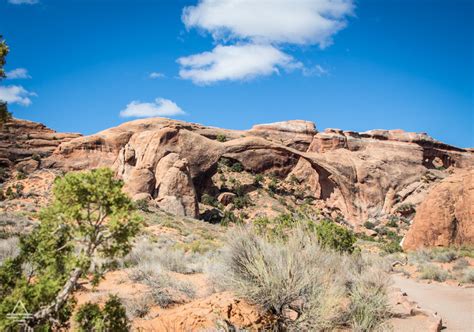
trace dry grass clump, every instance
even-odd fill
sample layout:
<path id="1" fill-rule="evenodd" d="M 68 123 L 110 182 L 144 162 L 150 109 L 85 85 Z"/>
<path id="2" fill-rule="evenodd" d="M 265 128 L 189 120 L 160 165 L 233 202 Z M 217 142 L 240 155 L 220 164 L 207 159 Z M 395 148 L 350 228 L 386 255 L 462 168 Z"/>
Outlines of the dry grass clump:
<path id="1" fill-rule="evenodd" d="M 125 258 L 124 263 L 127 266 L 132 266 L 149 262 L 151 262 L 155 265 L 159 265 L 162 269 L 179 273 L 186 274 L 201 273 L 208 260 L 208 256 L 194 252 L 186 252 L 182 249 L 176 246 L 175 242 L 165 239 L 167 238 L 161 239 L 161 242 L 155 243 L 146 238 L 141 238 L 136 244 L 128 256 Z"/>
<path id="2" fill-rule="evenodd" d="M 186 274 L 202 272 L 207 260 L 206 256 L 190 253 L 185 253 L 183 250 L 174 248 L 175 242 L 164 237 L 158 242 L 153 242 L 146 238 L 139 239 L 132 250 L 122 263 L 123 266 L 129 267 L 128 276 L 130 280 L 147 285 L 150 289 L 149 293 L 154 303 L 162 307 L 168 307 L 174 304 L 183 303 L 196 296 L 196 291 L 194 287 L 191 283 L 176 280 L 170 277 L 169 272 L 174 272 Z"/>
<path id="3" fill-rule="evenodd" d="M 0 266 L 7 258 L 14 257 L 19 254 L 19 239 L 16 237 L 9 237 L 11 238 L 4 239 L 0 239 Z"/>
<path id="4" fill-rule="evenodd" d="M 142 318 L 146 316 L 149 312 L 154 302 L 153 297 L 149 294 L 144 294 L 143 296 L 131 298 L 132 299 L 123 299 L 122 302 L 126 310 L 127 316 L 131 321 L 135 318 Z"/>
<path id="5" fill-rule="evenodd" d="M 449 277 L 449 273 L 445 270 L 438 266 L 433 264 L 426 264 L 419 267 L 420 277 L 421 279 L 425 279 L 434 280 L 439 282 L 443 282 L 444 281 Z"/>
<path id="6" fill-rule="evenodd" d="M 148 294 L 152 297 L 154 303 L 162 307 L 168 307 L 171 305 L 184 302 L 195 297 L 196 291 L 191 283 L 174 280 L 157 264 L 147 261 L 143 261 L 138 264 L 128 272 L 128 276 L 132 281 L 142 283 L 149 286 L 150 290 Z"/>
<path id="7" fill-rule="evenodd" d="M 474 283 L 474 268 L 466 268 L 463 273 L 463 275 L 461 281 L 464 283 Z"/>
<path id="8" fill-rule="evenodd" d="M 387 289 L 388 276 L 380 265 L 371 260 L 361 258 L 356 255 L 343 254 L 319 247 L 316 235 L 306 229 L 298 227 L 289 232 L 285 240 L 269 238 L 255 233 L 251 228 L 237 227 L 232 230 L 219 262 L 221 268 L 214 272 L 213 279 L 220 288 L 232 290 L 239 296 L 262 307 L 277 316 L 279 328 L 294 330 L 329 330 L 350 325 L 353 329 L 361 331 L 373 331 L 379 329 L 390 315 L 388 306 Z"/>

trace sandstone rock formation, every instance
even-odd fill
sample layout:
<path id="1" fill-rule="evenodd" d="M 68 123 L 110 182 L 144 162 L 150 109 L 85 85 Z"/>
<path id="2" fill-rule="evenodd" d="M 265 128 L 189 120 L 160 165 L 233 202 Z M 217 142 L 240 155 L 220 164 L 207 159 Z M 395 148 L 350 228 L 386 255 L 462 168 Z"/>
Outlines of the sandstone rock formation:
<path id="1" fill-rule="evenodd" d="M 305 121 L 289 121 L 255 126 L 247 131 L 227 130 L 162 118 L 154 118 L 129 122 L 93 135 L 81 137 L 76 134 L 58 134 L 42 125 L 16 119 L 2 129 L 0 156 L 3 164 L 20 167 L 29 173 L 38 168 L 62 170 L 81 170 L 99 167 L 111 167 L 124 182 L 126 191 L 135 199 L 147 199 L 169 212 L 185 216 L 200 217 L 199 204 L 204 193 L 217 199 L 222 193 L 221 204 L 227 205 L 226 211 L 236 208 L 228 184 L 219 182 L 222 176 L 227 180 L 235 178 L 237 173 L 219 175 L 219 166 L 224 159 L 231 163 L 238 163 L 249 180 L 241 186 L 245 193 L 254 193 L 252 199 L 265 193 L 252 184 L 254 175 L 263 174 L 268 179 L 277 179 L 281 198 L 290 195 L 297 196 L 294 204 L 309 204 L 332 217 L 341 217 L 349 224 L 357 228 L 370 218 L 380 218 L 402 211 L 412 214 L 431 188 L 454 171 L 474 168 L 474 151 L 450 146 L 437 141 L 425 134 L 409 133 L 399 130 L 374 130 L 362 133 L 333 129 L 317 132 L 315 124 Z M 260 205 L 236 213 L 255 217 L 263 210 Z M 30 157 L 35 153 L 41 155 L 41 162 Z"/>
<path id="2" fill-rule="evenodd" d="M 148 194 L 163 208 L 182 215 L 197 216 L 196 203 L 208 188 L 211 177 L 216 174 L 218 161 L 223 157 L 241 163 L 245 171 L 254 174 L 267 174 L 283 179 L 293 175 L 309 189 L 315 199 L 341 215 L 352 225 L 362 224 L 368 218 L 381 216 L 392 213 L 401 206 L 408 204 L 416 205 L 420 203 L 431 186 L 446 176 L 451 169 L 474 167 L 474 153 L 438 142 L 425 134 L 407 133 L 400 130 L 377 130 L 361 133 L 331 129 L 318 133 L 314 124 L 306 121 L 292 121 L 254 126 L 250 131 L 232 131 L 162 118 L 154 118 L 129 122 L 91 136 L 77 138 L 61 144 L 49 159 L 51 166 L 71 170 L 77 170 L 103 166 L 112 167 L 125 182 L 127 190 L 131 195 Z M 174 164 L 178 162 L 185 163 L 186 167 Z M 218 135 L 226 139 L 217 140 Z"/>
<path id="3" fill-rule="evenodd" d="M 39 168 L 41 163 L 41 160 L 51 155 L 56 148 L 62 143 L 82 135 L 78 134 L 58 133 L 39 123 L 24 120 L 12 119 L 0 126 L 0 168 L 4 170 L 4 173 L 13 168 L 25 173 L 30 173 Z"/>
<path id="4" fill-rule="evenodd" d="M 466 171 L 459 171 L 443 180 L 431 189 L 426 198 L 419 206 L 412 225 L 405 238 L 403 244 L 404 249 L 412 250 L 424 247 L 474 244 L 474 168 Z"/>

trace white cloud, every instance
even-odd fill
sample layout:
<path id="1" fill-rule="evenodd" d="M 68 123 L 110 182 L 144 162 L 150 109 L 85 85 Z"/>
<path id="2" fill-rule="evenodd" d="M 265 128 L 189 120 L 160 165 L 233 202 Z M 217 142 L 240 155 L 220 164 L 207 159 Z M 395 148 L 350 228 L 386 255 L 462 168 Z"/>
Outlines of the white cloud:
<path id="1" fill-rule="evenodd" d="M 27 4 L 31 5 L 39 3 L 39 0 L 8 0 L 9 3 L 14 4 Z"/>
<path id="2" fill-rule="evenodd" d="M 191 80 L 197 84 L 208 84 L 223 80 L 241 80 L 278 73 L 280 68 L 289 70 L 301 67 L 301 63 L 297 62 L 289 55 L 270 45 L 266 45 L 245 44 L 226 46 L 218 45 L 211 51 L 180 58 L 177 60 L 181 67 L 179 74 L 182 78 Z"/>
<path id="3" fill-rule="evenodd" d="M 120 117 L 147 117 L 168 116 L 181 115 L 186 114 L 177 104 L 170 100 L 162 98 L 157 98 L 154 102 L 150 103 L 142 103 L 139 101 L 133 101 L 127 105 L 125 109 L 120 112 Z"/>
<path id="4" fill-rule="evenodd" d="M 27 69 L 23 68 L 19 68 L 6 72 L 7 79 L 30 79 L 31 77 L 28 73 Z"/>
<path id="5" fill-rule="evenodd" d="M 187 28 L 198 28 L 210 32 L 215 40 L 250 40 L 254 42 L 278 44 L 284 43 L 305 45 L 310 44 L 319 44 L 322 49 L 332 43 L 332 36 L 346 26 L 346 17 L 353 14 L 354 7 L 353 0 L 222 0 L 200 0 L 196 6 L 184 7 L 182 19 Z"/>
<path id="6" fill-rule="evenodd" d="M 154 79 L 163 78 L 166 76 L 162 73 L 157 72 L 153 72 L 149 74 L 149 78 Z"/>
<path id="7" fill-rule="evenodd" d="M 199 0 L 198 5 L 183 8 L 182 20 L 188 29 L 196 28 L 210 33 L 218 45 L 212 51 L 179 58 L 180 76 L 185 79 L 189 79 L 198 84 L 208 84 L 223 80 L 239 80 L 277 73 L 279 68 L 290 69 L 299 69 L 306 76 L 322 76 L 328 74 L 327 70 L 318 65 L 312 68 L 307 67 L 285 52 L 283 48 L 290 45 L 318 45 L 322 49 L 333 43 L 332 37 L 347 25 L 347 17 L 354 14 L 354 0 Z"/>
<path id="8" fill-rule="evenodd" d="M 32 101 L 29 97 L 36 96 L 38 95 L 33 92 L 29 92 L 21 86 L 11 85 L 9 86 L 0 86 L 0 100 L 5 101 L 11 104 L 16 103 L 23 106 L 27 106 L 31 105 Z"/>
<path id="9" fill-rule="evenodd" d="M 317 65 L 313 67 L 302 67 L 302 71 L 303 75 L 308 76 L 317 76 L 319 77 L 329 75 L 329 70 L 328 70 L 324 68 L 320 65 Z"/>

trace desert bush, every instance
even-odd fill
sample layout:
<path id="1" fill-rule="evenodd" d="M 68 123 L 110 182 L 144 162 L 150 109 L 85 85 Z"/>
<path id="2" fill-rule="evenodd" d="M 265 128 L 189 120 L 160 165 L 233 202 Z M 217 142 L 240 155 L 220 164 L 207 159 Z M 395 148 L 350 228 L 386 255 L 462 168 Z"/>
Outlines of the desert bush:
<path id="1" fill-rule="evenodd" d="M 451 249 L 445 249 L 443 250 L 433 250 L 432 253 L 433 260 L 443 263 L 447 263 L 451 262 L 457 258 L 457 252 Z"/>
<path id="2" fill-rule="evenodd" d="M 329 220 L 324 220 L 316 225 L 316 232 L 318 239 L 319 243 L 324 247 L 329 248 L 341 252 L 347 252 L 351 253 L 354 249 L 354 244 L 357 239 L 353 232 Z"/>
<path id="3" fill-rule="evenodd" d="M 244 195 L 240 195 L 233 198 L 232 203 L 234 204 L 235 208 L 240 209 L 244 208 L 252 204 L 249 196 L 245 194 Z"/>
<path id="4" fill-rule="evenodd" d="M 20 170 L 17 172 L 16 179 L 18 180 L 22 180 L 27 178 L 27 174 L 22 170 Z"/>
<path id="5" fill-rule="evenodd" d="M 410 252 L 408 256 L 409 260 L 410 263 L 416 265 L 421 265 L 426 264 L 426 263 L 431 261 L 432 259 L 431 253 L 427 250 L 425 249 L 421 249 L 413 252 Z"/>
<path id="6" fill-rule="evenodd" d="M 143 211 L 144 212 L 149 212 L 149 201 L 146 199 L 140 199 L 133 202 L 135 203 L 135 207 L 139 210 Z"/>
<path id="7" fill-rule="evenodd" d="M 271 180 L 271 181 L 268 186 L 268 189 L 270 193 L 276 194 L 278 190 L 278 182 L 277 178 L 273 177 Z"/>
<path id="8" fill-rule="evenodd" d="M 294 330 L 332 330 L 339 326 L 351 324 L 355 325 L 365 321 L 369 331 L 379 326 L 388 316 L 386 312 L 387 305 L 386 290 L 387 276 L 378 267 L 365 262 L 364 268 L 353 256 L 322 248 L 316 235 L 306 227 L 299 226 L 290 230 L 285 239 L 270 239 L 264 235 L 260 235 L 251 228 L 240 227 L 233 229 L 227 240 L 221 256 L 216 264 L 221 268 L 214 267 L 211 278 L 218 285 L 219 289 L 230 289 L 239 296 L 266 309 L 277 317 L 279 328 Z M 284 312 L 289 309 L 294 310 L 297 314 L 297 320 L 288 320 Z M 369 296 L 362 298 L 366 289 L 370 289 Z M 365 273 L 378 275 L 372 279 Z M 374 301 L 369 304 L 363 303 L 367 300 Z M 362 305 L 368 306 L 370 310 L 363 308 Z M 372 265 L 373 269 L 366 268 Z M 349 299 L 350 305 L 346 306 Z"/>
<path id="9" fill-rule="evenodd" d="M 254 186 L 258 187 L 258 188 L 262 186 L 262 182 L 264 181 L 264 176 L 261 174 L 256 174 L 254 178 L 253 185 L 254 183 Z"/>
<path id="10" fill-rule="evenodd" d="M 433 280 L 441 282 L 445 281 L 449 276 L 449 273 L 445 270 L 438 266 L 433 264 L 425 264 L 419 268 L 420 276 L 421 279 L 426 279 Z"/>
<path id="11" fill-rule="evenodd" d="M 223 212 L 223 216 L 220 221 L 220 224 L 224 226 L 228 226 L 230 224 L 239 224 L 243 223 L 243 222 L 242 218 L 236 216 L 232 211 L 227 211 L 227 210 Z"/>
<path id="12" fill-rule="evenodd" d="M 0 265 L 8 258 L 12 258 L 18 255 L 19 253 L 19 239 L 16 237 L 9 237 L 11 238 L 4 239 L 0 239 Z"/>
<path id="13" fill-rule="evenodd" d="M 103 309 L 102 309 L 96 304 L 90 303 L 86 303 L 79 308 L 74 318 L 74 319 L 77 324 L 77 330 L 82 332 L 97 331 L 111 331 L 124 332 L 129 331 L 130 325 L 126 315 L 126 311 L 124 307 L 117 296 L 111 295 L 108 299 Z"/>
<path id="14" fill-rule="evenodd" d="M 381 262 L 369 262 L 357 263 L 355 265 L 357 270 L 354 274 L 353 283 L 350 292 L 350 297 L 351 301 L 350 306 L 351 325 L 354 331 L 370 331 L 379 330 L 386 325 L 386 320 L 390 315 L 390 309 L 387 292 L 389 281 L 383 267 Z M 360 257 L 355 260 L 362 260 Z"/>
<path id="15" fill-rule="evenodd" d="M 135 318 L 142 318 L 146 316 L 149 312 L 154 301 L 150 294 L 140 294 L 140 297 L 134 297 L 130 299 L 124 299 L 123 302 L 125 309 L 126 309 L 127 317 L 131 320 Z"/>
<path id="16" fill-rule="evenodd" d="M 149 294 L 152 298 L 154 303 L 164 308 L 177 303 L 181 303 L 183 296 L 187 298 L 195 298 L 195 290 L 192 284 L 171 279 L 167 273 L 159 266 L 161 265 L 151 262 L 143 262 L 128 271 L 128 276 L 132 281 L 144 284 L 150 287 Z"/>
<path id="17" fill-rule="evenodd" d="M 31 159 L 39 162 L 41 161 L 41 156 L 38 154 L 34 153 L 31 157 Z"/>
<path id="18" fill-rule="evenodd" d="M 464 283 L 474 283 L 474 268 L 466 268 L 464 272 L 461 281 Z"/>
<path id="19" fill-rule="evenodd" d="M 382 245 L 382 250 L 386 253 L 391 254 L 399 252 L 403 252 L 403 250 L 398 241 L 394 241 L 392 240 Z"/>
<path id="20" fill-rule="evenodd" d="M 201 203 L 211 206 L 218 207 L 219 205 L 219 204 L 218 200 L 214 197 L 208 194 L 203 194 L 201 198 Z"/>
<path id="21" fill-rule="evenodd" d="M 365 228 L 370 229 L 374 229 L 376 227 L 375 223 L 368 221 L 366 221 L 363 225 Z"/>
<path id="22" fill-rule="evenodd" d="M 144 266 L 149 265 L 156 269 L 165 270 L 186 274 L 202 272 L 204 264 L 206 264 L 206 257 L 197 253 L 201 250 L 191 247 L 195 250 L 188 253 L 181 247 L 186 247 L 186 244 L 180 244 L 178 247 L 174 242 L 165 240 L 161 243 L 154 243 L 146 238 L 143 238 L 136 242 L 134 247 L 124 260 L 122 265 L 135 266 L 140 265 Z M 195 240 L 190 243 L 198 242 L 200 240 Z"/>
<path id="23" fill-rule="evenodd" d="M 226 136 L 222 134 L 218 134 L 216 137 L 216 140 L 220 142 L 226 142 L 227 140 Z"/>
<path id="24" fill-rule="evenodd" d="M 244 167 L 243 167 L 242 163 L 238 162 L 234 162 L 230 168 L 231 171 L 234 172 L 242 172 L 244 171 Z"/>
<path id="25" fill-rule="evenodd" d="M 397 228 L 398 226 L 397 220 L 393 218 L 389 220 L 386 224 L 387 227 Z"/>
<path id="26" fill-rule="evenodd" d="M 468 261 L 463 257 L 462 257 L 458 259 L 457 260 L 455 264 L 454 263 L 453 270 L 456 271 L 462 270 L 464 269 L 470 265 Z"/>

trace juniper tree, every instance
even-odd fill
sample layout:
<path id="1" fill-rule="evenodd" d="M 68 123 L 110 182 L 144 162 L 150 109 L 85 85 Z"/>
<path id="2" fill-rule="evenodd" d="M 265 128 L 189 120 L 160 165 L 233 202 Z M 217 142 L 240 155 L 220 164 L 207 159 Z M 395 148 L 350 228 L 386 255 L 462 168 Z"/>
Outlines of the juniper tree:
<path id="1" fill-rule="evenodd" d="M 3 68 L 6 62 L 6 57 L 9 53 L 9 49 L 2 35 L 0 35 L 0 80 L 6 77 L 5 73 L 4 68 Z M 8 111 L 7 107 L 7 103 L 4 101 L 0 100 L 0 125 L 11 119 L 11 113 Z"/>
<path id="2" fill-rule="evenodd" d="M 61 325 L 69 319 L 74 302 L 71 295 L 76 289 L 79 279 L 87 274 L 93 259 L 97 255 L 110 259 L 127 254 L 131 247 L 131 241 L 139 230 L 140 222 L 133 203 L 122 191 L 123 182 L 115 179 L 110 169 L 98 169 L 86 172 L 69 173 L 55 181 L 53 189 L 53 199 L 49 206 L 41 212 L 39 226 L 20 240 L 20 255 L 5 262 L 0 268 L 0 330 L 12 325 L 6 316 L 13 308 L 18 300 L 22 301 L 31 315 L 27 320 L 27 324 L 33 327 Z"/>

